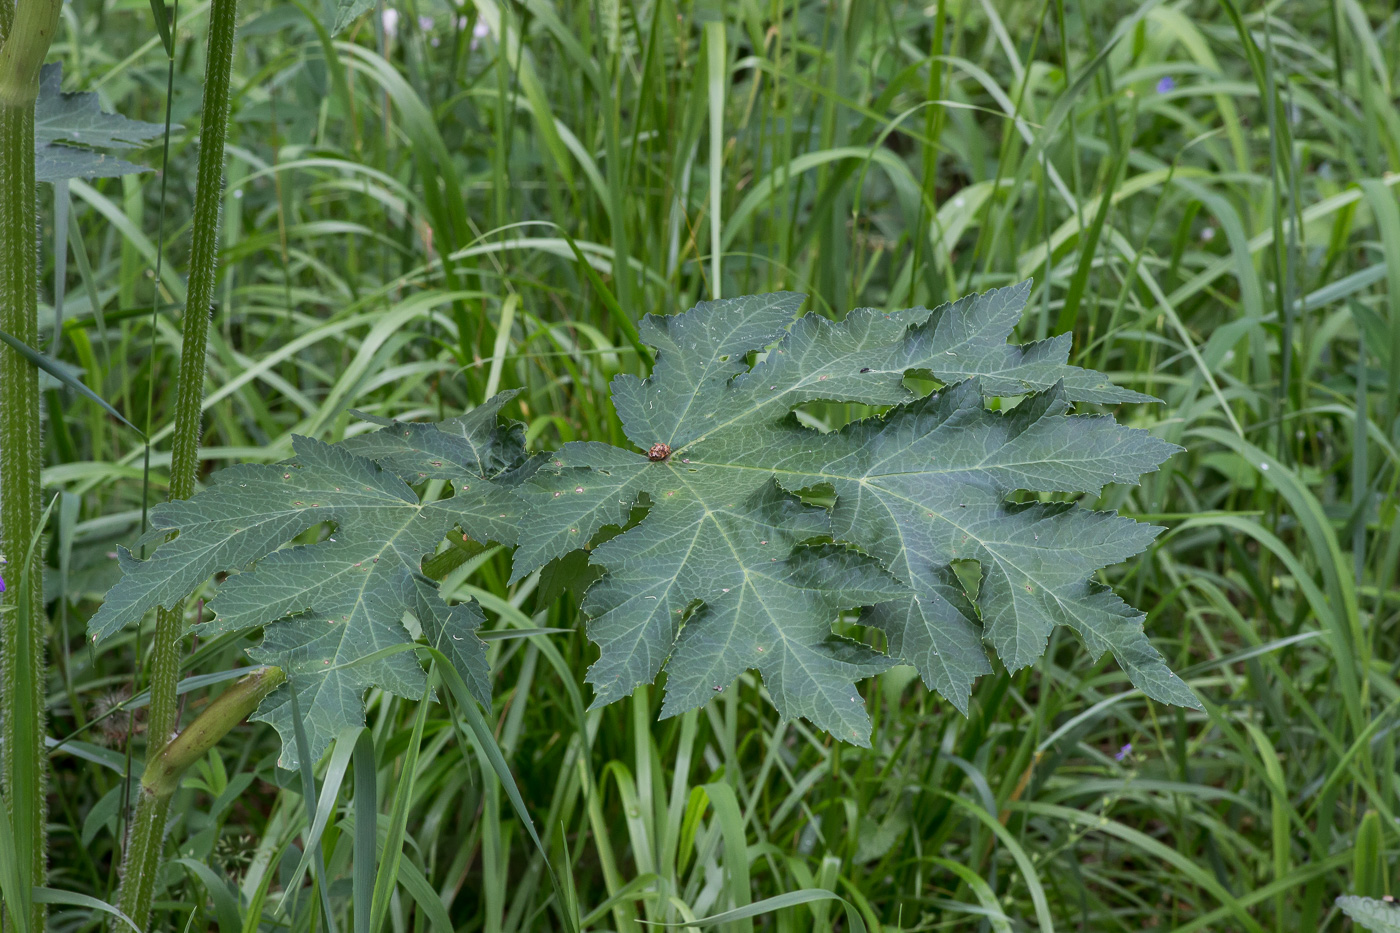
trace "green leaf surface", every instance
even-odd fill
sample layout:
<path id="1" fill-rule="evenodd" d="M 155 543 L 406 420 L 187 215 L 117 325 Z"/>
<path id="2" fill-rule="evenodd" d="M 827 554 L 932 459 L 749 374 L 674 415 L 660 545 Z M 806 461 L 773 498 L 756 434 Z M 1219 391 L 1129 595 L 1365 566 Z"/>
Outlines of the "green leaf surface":
<path id="1" fill-rule="evenodd" d="M 340 34 L 362 15 L 375 7 L 375 0 L 335 0 L 334 4 L 326 3 L 326 24 L 332 36 Z"/>
<path id="2" fill-rule="evenodd" d="M 263 642 L 249 653 L 258 661 L 283 667 L 289 682 L 266 700 L 255 717 L 272 723 L 283 736 L 285 767 L 296 765 L 289 691 L 295 689 L 306 724 L 310 753 L 317 758 L 344 727 L 363 723 L 362 696 L 371 685 L 411 699 L 423 695 L 424 675 L 411 650 L 391 651 L 414 641 L 403 617 L 413 616 L 427 642 L 445 653 L 480 700 L 490 700 L 484 644 L 475 634 L 484 619 L 475 604 L 448 605 L 420 567 L 447 534 L 465 533 L 477 539 L 513 543 L 526 504 L 507 487 L 481 474 L 482 460 L 517 464 L 525 458 L 517 430 L 497 426 L 494 407 L 487 416 L 458 420 L 447 433 L 428 425 L 392 424 L 375 433 L 395 438 L 332 446 L 302 437 L 294 438 L 295 459 L 277 465 L 240 465 L 216 474 L 212 486 L 188 500 L 162 504 L 152 511 L 153 538 L 179 532 L 143 562 L 119 550 L 124 575 L 89 625 L 94 641 L 107 637 L 159 605 L 172 608 L 216 572 L 243 570 L 229 577 L 209 607 L 216 615 L 200 628 L 206 636 L 264 627 Z M 420 448 L 445 451 L 435 474 L 451 479 L 452 495 L 424 503 L 397 472 L 416 479 L 421 474 L 410 454 Z M 284 548 L 291 539 L 324 522 L 334 526 L 324 541 Z M 375 446 L 398 453 L 386 459 L 400 467 L 395 472 L 353 451 Z M 445 459 L 464 450 L 495 450 L 494 458 Z"/>
<path id="3" fill-rule="evenodd" d="M 1030 292 L 1025 283 L 957 301 L 934 311 L 853 311 L 839 324 L 815 315 L 794 318 L 801 299 L 787 293 L 705 303 L 682 315 L 644 320 L 639 332 L 659 353 L 651 378 L 617 377 L 613 397 L 628 437 L 643 454 L 592 443 L 570 443 L 547 460 L 519 492 L 533 503 L 513 569 L 515 579 L 589 541 L 605 525 L 624 525 L 637 505 L 649 507 L 642 522 L 592 549 L 591 561 L 607 571 L 583 602 L 601 657 L 588 673 L 599 703 L 611 702 L 668 670 L 664 716 L 695 707 L 746 669 L 758 669 L 781 715 L 800 715 L 850 741 L 867 742 L 870 728 L 852 683 L 900 659 L 916 666 L 927 684 L 965 711 L 974 678 L 991 670 L 985 644 L 1013 671 L 1036 661 L 1056 625 L 1070 625 L 1094 653 L 1111 651 L 1137 687 L 1160 701 L 1195 706 L 1193 694 L 1167 667 L 1143 633 L 1144 617 L 1092 579 L 1097 570 L 1140 553 L 1161 529 L 1061 502 L 1014 502 L 1016 492 L 1097 494 L 1108 483 L 1135 483 L 1177 448 L 1105 415 L 1069 415 L 1071 402 L 1143 401 L 1101 375 L 1068 365 L 1066 338 L 1020 348 L 1006 343 Z M 885 413 L 824 435 L 797 423 L 795 407 L 823 400 L 890 406 Z M 842 610 L 868 607 L 863 621 L 886 632 L 890 656 L 836 636 L 832 628 Z M 830 513 L 803 505 L 796 493 L 812 487 L 831 487 L 836 501 Z M 952 567 L 971 560 L 981 569 L 976 599 L 969 598 Z M 946 389 L 919 399 L 905 382 L 910 374 L 934 377 Z M 988 410 L 989 397 L 1029 396 L 1005 413 Z"/>
<path id="4" fill-rule="evenodd" d="M 134 120 L 101 110 L 99 98 L 95 92 L 62 92 L 62 65 L 56 62 L 44 66 L 41 73 L 39 94 L 35 107 L 36 180 L 49 182 L 74 178 L 112 177 L 150 170 L 95 150 L 104 149 L 125 149 L 143 147 L 164 134 L 164 125 Z"/>
<path id="5" fill-rule="evenodd" d="M 1344 896 L 1337 898 L 1336 903 L 1343 913 L 1359 926 L 1374 933 L 1400 933 L 1400 905 L 1392 900 L 1384 900 L 1355 896 Z"/>

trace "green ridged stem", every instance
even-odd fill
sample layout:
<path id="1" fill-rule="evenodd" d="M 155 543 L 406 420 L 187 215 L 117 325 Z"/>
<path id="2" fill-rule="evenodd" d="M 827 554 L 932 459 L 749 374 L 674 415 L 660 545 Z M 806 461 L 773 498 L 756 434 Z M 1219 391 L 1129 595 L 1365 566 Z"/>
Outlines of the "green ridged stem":
<path id="1" fill-rule="evenodd" d="M 38 530 L 40 513 L 40 414 L 37 370 L 11 347 L 0 347 L 0 553 L 12 562 L 2 568 L 9 584 L 0 604 L 0 720 L 3 724 L 3 781 L 23 884 L 42 885 L 46 877 L 46 819 L 44 717 L 46 631 L 39 550 L 26 566 L 21 566 Z M 30 346 L 38 346 L 37 305 L 37 260 L 38 238 L 35 169 L 34 112 L 39 73 L 58 24 L 61 3 L 56 0 L 27 0 L 22 4 L 0 3 L 0 27 L 5 38 L 0 50 L 0 328 Z M 44 929 L 45 906 L 31 902 L 26 920 L 30 930 Z"/>
<path id="2" fill-rule="evenodd" d="M 171 499 L 186 499 L 195 492 L 201 426 L 201 408 L 204 389 L 207 335 L 217 272 L 218 230 L 229 101 L 229 89 L 238 0 L 213 0 L 210 7 L 206 70 L 201 112 L 202 118 L 192 228 L 191 255 L 176 396 L 169 492 Z M 137 804 L 123 865 L 119 907 L 143 930 L 149 923 L 153 887 L 160 859 L 170 794 L 143 793 Z M 149 762 L 160 760 L 177 725 L 177 687 L 185 631 L 182 607 L 158 610 L 149 666 L 151 697 L 148 724 Z"/>

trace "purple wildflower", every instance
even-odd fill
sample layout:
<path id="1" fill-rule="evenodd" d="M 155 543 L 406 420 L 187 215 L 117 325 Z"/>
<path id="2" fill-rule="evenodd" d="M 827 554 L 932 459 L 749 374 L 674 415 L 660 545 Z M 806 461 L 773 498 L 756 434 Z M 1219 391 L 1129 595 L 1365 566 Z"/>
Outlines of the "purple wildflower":
<path id="1" fill-rule="evenodd" d="M 1119 751 L 1114 756 L 1116 761 L 1121 762 L 1125 760 L 1133 751 L 1133 747 L 1131 743 L 1127 743 L 1121 747 Z"/>
<path id="2" fill-rule="evenodd" d="M 1175 79 L 1169 75 L 1161 78 L 1156 86 L 1157 93 L 1161 94 L 1165 94 L 1174 90 L 1176 86 Z"/>

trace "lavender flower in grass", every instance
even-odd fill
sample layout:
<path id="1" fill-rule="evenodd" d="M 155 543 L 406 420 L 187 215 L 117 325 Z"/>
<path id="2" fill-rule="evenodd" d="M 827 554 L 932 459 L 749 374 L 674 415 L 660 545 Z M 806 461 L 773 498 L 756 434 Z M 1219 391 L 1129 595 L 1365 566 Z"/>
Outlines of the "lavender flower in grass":
<path id="1" fill-rule="evenodd" d="M 1156 85 L 1156 91 L 1160 94 L 1165 94 L 1171 92 L 1176 88 L 1176 84 L 1175 79 L 1169 75 L 1161 78 Z"/>
<path id="2" fill-rule="evenodd" d="M 1127 743 L 1121 747 L 1119 751 L 1114 756 L 1116 761 L 1121 762 L 1125 760 L 1133 752 L 1133 747 L 1131 743 Z"/>
<path id="3" fill-rule="evenodd" d="M 478 17 L 472 29 L 469 49 L 474 52 L 478 47 L 482 39 L 488 36 L 490 32 L 489 26 L 483 18 Z M 457 19 L 457 30 L 465 30 L 468 20 L 464 15 Z"/>

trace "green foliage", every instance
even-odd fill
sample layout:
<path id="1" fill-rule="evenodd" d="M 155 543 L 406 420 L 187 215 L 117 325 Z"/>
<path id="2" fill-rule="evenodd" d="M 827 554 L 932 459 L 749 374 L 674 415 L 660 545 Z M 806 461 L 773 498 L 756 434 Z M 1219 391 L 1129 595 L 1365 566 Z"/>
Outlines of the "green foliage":
<path id="1" fill-rule="evenodd" d="M 1150 616 L 1150 636 L 1207 708 L 1165 709 L 1133 690 L 1111 657 L 1097 662 L 1064 630 L 1033 669 L 979 678 L 964 718 L 901 664 L 860 685 L 873 721 L 871 750 L 777 717 L 752 673 L 700 710 L 658 723 L 659 687 L 590 712 L 586 672 L 598 657 L 576 599 L 557 596 L 593 552 L 580 549 L 511 584 L 511 551 L 457 540 L 423 565 L 449 603 L 479 600 L 494 685 L 490 710 L 371 691 L 352 769 L 330 752 L 315 773 L 318 800 L 274 768 L 282 741 L 265 723 L 237 728 L 186 775 L 163 821 L 153 928 L 353 929 L 404 841 L 386 929 L 562 930 L 561 904 L 576 906 L 586 928 L 632 933 L 822 888 L 853 900 L 870 929 L 1343 930 L 1337 895 L 1365 895 L 1354 846 L 1368 810 L 1380 813 L 1376 877 L 1395 878 L 1400 544 L 1392 361 L 1400 328 L 1400 131 L 1392 96 L 1400 81 L 1392 1 L 1266 5 L 1207 3 L 725 3 L 722 45 L 672 3 L 401 4 L 397 31 L 366 15 L 329 50 L 316 29 L 327 5 L 242 2 L 224 188 L 197 477 L 235 461 L 291 458 L 293 434 L 334 441 L 358 430 L 346 407 L 414 423 L 448 417 L 510 387 L 533 450 L 586 439 L 629 447 L 607 390 L 614 375 L 650 371 L 633 323 L 649 310 L 681 311 L 711 293 L 809 292 L 813 309 L 906 308 L 1036 277 L 1015 341 L 1074 330 L 1072 361 L 1166 403 L 1117 408 L 1118 420 L 1189 448 L 1136 485 L 1112 485 L 1078 502 L 1168 528 L 1141 557 L 1095 575 Z M 173 136 L 165 173 L 73 183 L 62 340 L 29 336 L 154 439 L 148 475 L 141 439 L 109 414 L 55 385 L 43 439 L 45 497 L 59 493 L 44 544 L 51 780 L 48 846 L 58 886 L 110 899 L 132 826 L 118 814 L 152 744 L 144 697 L 152 669 L 152 616 L 91 651 L 82 629 L 119 573 L 116 546 L 139 537 L 142 502 L 163 499 L 183 354 L 177 350 L 201 128 Z M 53 54 L 75 86 L 101 88 L 105 106 L 151 122 L 164 114 L 168 62 L 144 1 L 67 4 Z M 181 725 L 188 727 L 247 661 L 259 630 L 178 642 Z M 206 70 L 203 5 L 177 5 L 173 117 L 192 127 Z M 812 901 L 753 923 L 777 933 L 848 929 L 838 906 Z M 517 815 L 529 809 L 567 888 L 557 897 Z M 801 421 L 834 428 L 869 410 L 813 402 Z M 25 254 L 56 270 L 48 235 Z M 83 925 L 88 909 L 68 904 L 54 925 Z M 288 887 L 287 864 L 307 862 L 307 882 Z M 976 563 L 958 562 L 971 594 L 981 583 Z M 210 615 L 192 600 L 178 618 Z"/>
<path id="2" fill-rule="evenodd" d="M 1353 851 L 1353 892 L 1364 897 L 1377 897 L 1382 895 L 1386 888 L 1384 849 L 1384 840 L 1381 816 L 1377 811 L 1370 811 L 1363 816 L 1356 830 Z"/>
<path id="3" fill-rule="evenodd" d="M 101 109 L 97 92 L 63 92 L 62 87 L 62 64 L 55 62 L 44 65 L 40 78 L 39 95 L 35 105 L 35 168 L 37 180 L 49 182 L 75 178 L 110 177 L 149 171 L 149 169 L 102 153 L 97 149 L 128 149 L 146 145 L 163 134 L 164 125 L 130 119 Z"/>
<path id="4" fill-rule="evenodd" d="M 651 378 L 617 377 L 612 395 L 628 439 L 644 452 L 664 444 L 665 459 L 588 442 L 565 445 L 522 491 L 534 500 L 513 572 L 515 578 L 588 542 L 606 523 L 621 523 L 642 494 L 652 506 L 644 522 L 596 548 L 591 559 L 609 571 L 583 604 L 603 654 L 588 674 L 600 704 L 619 699 L 668 668 L 665 716 L 693 709 L 747 668 L 761 671 L 774 703 L 786 719 L 801 715 L 846 740 L 867 744 L 871 725 L 852 683 L 901 659 L 916 666 L 927 683 L 965 711 L 973 679 L 991 670 L 982 647 L 984 635 L 1012 671 L 1036 661 L 1055 625 L 1072 625 L 1095 653 L 1111 650 L 1139 688 L 1165 702 L 1194 706 L 1192 694 L 1165 666 L 1142 634 L 1142 617 L 1088 578 L 1097 569 L 1139 553 L 1161 530 L 1113 515 L 1052 503 L 1015 504 L 1007 498 L 1017 490 L 1098 493 L 1107 482 L 1131 482 L 1155 468 L 1177 448 L 1105 416 L 1065 417 L 1069 401 L 1141 397 L 1115 388 L 1103 376 L 1067 366 L 1063 339 L 1019 348 L 1005 343 L 1030 291 L 1027 282 L 942 306 L 887 314 L 861 308 L 837 324 L 814 314 L 793 321 L 802 296 L 783 294 L 704 303 L 681 316 L 645 318 L 641 337 L 660 352 Z M 793 410 L 819 400 L 895 407 L 825 436 L 797 422 Z M 887 633 L 891 656 L 831 633 L 839 609 L 875 606 L 866 620 Z M 954 576 L 953 565 L 977 560 L 983 572 L 975 606 Z M 907 374 L 928 374 L 952 388 L 920 399 L 904 384 Z M 824 485 L 836 494 L 831 513 L 804 505 L 795 494 Z M 987 397 L 1034 393 L 1006 414 L 987 410 Z M 771 347 L 751 368 L 745 354 Z M 839 546 L 804 546 L 828 538 Z"/>
<path id="5" fill-rule="evenodd" d="M 391 424 L 373 435 L 334 446 L 297 437 L 295 459 L 273 465 L 245 464 L 219 472 L 210 488 L 188 500 L 165 502 L 151 511 L 152 537 L 179 533 L 144 562 L 121 552 L 125 573 L 88 625 L 94 642 L 112 635 L 157 606 L 172 609 L 213 573 L 257 563 L 256 569 L 230 578 L 211 605 L 218 618 L 201 627 L 200 634 L 213 635 L 270 626 L 253 659 L 282 667 L 289 681 L 262 706 L 257 717 L 274 725 L 284 739 L 283 766 L 294 768 L 297 758 L 289 691 L 295 688 L 313 758 L 318 758 L 344 727 L 363 722 L 362 696 L 371 685 L 416 700 L 426 690 L 422 669 L 412 654 L 391 650 L 413 642 L 401 619 L 412 613 L 429 643 L 446 653 L 483 703 L 490 699 L 483 643 L 474 635 L 483 618 L 474 605 L 447 605 L 421 569 L 421 561 L 455 528 L 481 541 L 514 542 L 525 505 L 509 488 L 525 456 L 520 433 L 496 425 L 496 413 L 508 394 L 464 417 L 436 425 Z M 406 483 L 430 478 L 450 481 L 452 496 L 423 502 Z M 335 530 L 323 543 L 276 550 L 298 535 L 323 523 L 333 523 Z"/>
<path id="6" fill-rule="evenodd" d="M 698 707 L 747 669 L 758 669 L 782 717 L 802 717 L 848 741 L 868 745 L 871 723 L 854 684 L 902 659 L 916 666 L 927 683 L 965 711 L 974 678 L 989 671 L 983 637 L 1012 671 L 1035 662 L 1056 625 L 1072 626 L 1095 654 L 1111 651 L 1139 689 L 1163 702 L 1195 706 L 1193 694 L 1165 665 L 1142 631 L 1143 617 L 1090 577 L 1096 570 L 1141 552 L 1161 529 L 1063 502 L 1012 501 L 1016 491 L 1098 494 L 1106 483 L 1135 482 L 1179 448 L 1101 415 L 1067 415 L 1070 401 L 1140 398 L 1068 363 L 1063 339 L 1019 348 L 1005 343 L 1030 291 L 1025 282 L 930 310 L 854 311 L 839 323 L 798 312 L 804 296 L 783 293 L 703 303 L 682 315 L 645 318 L 640 335 L 659 352 L 651 377 L 617 376 L 612 395 L 628 437 L 643 453 L 592 442 L 569 443 L 552 456 L 527 461 L 520 428 L 497 424 L 505 394 L 461 418 L 435 425 L 386 423 L 378 431 L 331 446 L 298 436 L 293 461 L 225 469 L 205 493 L 156 508 L 153 536 L 179 533 L 143 562 L 123 556 L 125 574 L 89 625 L 94 640 L 110 636 L 158 605 L 171 608 L 215 572 L 257 566 L 228 580 L 210 607 L 219 617 L 201 628 L 208 636 L 268 626 L 254 659 L 284 667 L 306 718 L 311 755 L 319 757 L 342 728 L 361 722 L 361 697 L 370 685 L 413 699 L 426 689 L 417 660 L 393 648 L 411 643 L 401 617 L 412 614 L 430 643 L 447 651 L 484 702 L 490 693 L 475 606 L 445 603 L 421 563 L 454 528 L 476 540 L 518 544 L 513 580 L 589 545 L 606 525 L 626 525 L 634 507 L 647 506 L 646 519 L 593 549 L 590 561 L 608 571 L 584 602 L 602 656 L 589 672 L 597 706 L 617 700 L 668 671 L 664 717 Z M 888 407 L 886 412 L 824 435 L 799 423 L 792 412 L 818 400 Z M 832 632 L 842 610 L 863 608 L 889 639 L 890 655 Z M 284 689 L 258 713 L 278 728 L 290 759 L 293 722 Z M 324 543 L 277 549 L 323 521 L 336 527 Z M 969 560 L 982 568 L 975 599 L 966 593 L 953 568 Z M 930 375 L 949 388 L 921 398 L 905 385 L 908 375 Z M 835 493 L 831 512 L 803 502 L 798 493 L 824 485 Z M 408 485 L 444 481 L 452 495 L 421 500 Z M 990 397 L 1027 396 L 1007 412 L 989 410 Z"/>
<path id="7" fill-rule="evenodd" d="M 323 0 L 323 20 L 331 35 L 337 35 L 347 28 L 362 15 L 375 7 L 375 0 Z"/>
<path id="8" fill-rule="evenodd" d="M 1337 898 L 1336 903 L 1343 913 L 1359 926 L 1374 933 L 1400 933 L 1400 905 L 1391 900 L 1384 900 L 1348 895 Z"/>

